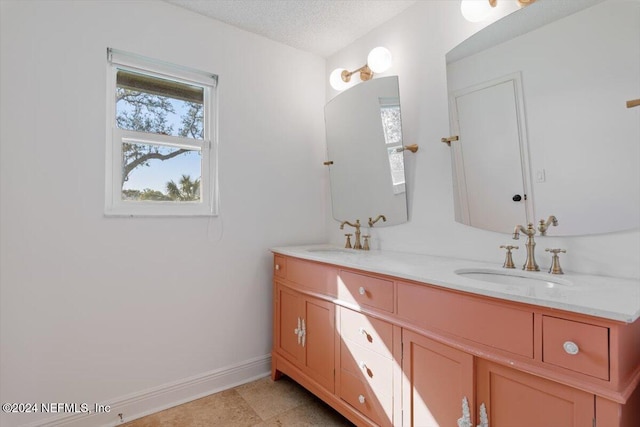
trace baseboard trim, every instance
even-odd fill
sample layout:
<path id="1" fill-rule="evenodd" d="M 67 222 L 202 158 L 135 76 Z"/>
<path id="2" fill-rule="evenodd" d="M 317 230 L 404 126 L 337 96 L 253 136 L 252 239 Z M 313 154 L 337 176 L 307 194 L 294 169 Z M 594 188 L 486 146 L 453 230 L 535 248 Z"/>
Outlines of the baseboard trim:
<path id="1" fill-rule="evenodd" d="M 64 414 L 26 425 L 25 427 L 83 427 L 89 425 L 105 427 L 113 427 L 171 407 L 175 406 L 270 375 L 271 369 L 271 355 L 265 355 L 223 368 L 198 375 L 132 394 L 106 402 L 99 402 L 110 407 L 110 412 L 87 414 L 83 413 L 73 414 Z M 119 414 L 123 414 L 121 420 Z"/>

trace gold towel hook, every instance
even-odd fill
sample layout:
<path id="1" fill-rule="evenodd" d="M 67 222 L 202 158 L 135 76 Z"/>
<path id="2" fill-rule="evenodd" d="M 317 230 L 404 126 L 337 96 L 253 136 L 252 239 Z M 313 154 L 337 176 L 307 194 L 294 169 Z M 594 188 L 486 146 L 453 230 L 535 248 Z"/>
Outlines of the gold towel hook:
<path id="1" fill-rule="evenodd" d="M 441 142 L 445 143 L 449 146 L 451 146 L 451 142 L 453 141 L 457 141 L 459 140 L 459 136 L 455 135 L 447 138 L 441 138 Z"/>
<path id="2" fill-rule="evenodd" d="M 413 152 L 411 153 L 415 153 L 417 152 L 419 148 L 418 144 L 414 144 L 410 145 L 406 145 L 406 146 L 399 147 L 394 151 L 398 153 L 402 152 L 406 150 Z"/>
<path id="3" fill-rule="evenodd" d="M 640 106 L 640 99 L 636 99 L 634 100 L 630 100 L 626 102 L 627 109 L 628 108 L 630 108 Z"/>

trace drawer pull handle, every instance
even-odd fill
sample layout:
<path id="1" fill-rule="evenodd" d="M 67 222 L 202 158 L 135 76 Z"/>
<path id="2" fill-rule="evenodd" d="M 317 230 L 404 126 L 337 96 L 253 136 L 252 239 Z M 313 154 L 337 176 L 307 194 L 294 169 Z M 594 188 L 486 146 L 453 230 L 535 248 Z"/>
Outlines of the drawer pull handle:
<path id="1" fill-rule="evenodd" d="M 579 353 L 579 348 L 577 344 L 571 341 L 566 341 L 563 345 L 565 352 L 571 355 L 575 355 Z"/>
<path id="2" fill-rule="evenodd" d="M 275 270 L 278 271 L 280 270 L 280 266 L 279 264 L 275 264 Z"/>
<path id="3" fill-rule="evenodd" d="M 360 295 L 365 295 L 366 293 L 366 289 L 363 287 L 359 287 L 359 290 L 358 291 Z"/>
<path id="4" fill-rule="evenodd" d="M 365 400 L 365 396 L 361 395 L 358 396 L 358 401 L 362 404 L 364 404 L 366 399 Z"/>
<path id="5" fill-rule="evenodd" d="M 374 342 L 373 341 L 373 339 L 371 335 L 366 331 L 364 327 L 360 327 L 359 329 L 359 333 L 370 343 Z"/>

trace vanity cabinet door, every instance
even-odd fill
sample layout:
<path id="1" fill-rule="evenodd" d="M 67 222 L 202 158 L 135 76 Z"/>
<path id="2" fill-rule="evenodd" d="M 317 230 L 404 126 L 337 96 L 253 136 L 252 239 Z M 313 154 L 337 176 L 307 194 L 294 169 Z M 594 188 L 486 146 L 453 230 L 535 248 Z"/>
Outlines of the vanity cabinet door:
<path id="1" fill-rule="evenodd" d="M 593 427 L 595 398 L 592 394 L 506 367 L 482 360 L 478 360 L 476 365 L 477 373 L 477 399 L 478 405 L 485 403 L 490 427 L 530 427 L 551 426 L 574 427 Z"/>
<path id="2" fill-rule="evenodd" d="M 334 351 L 335 339 L 335 308 L 334 304 L 312 298 L 304 298 L 304 317 L 305 339 L 303 344 L 305 365 L 305 369 L 310 377 L 314 379 L 329 391 L 333 392 L 335 383 L 334 378 L 334 366 L 335 355 Z"/>
<path id="3" fill-rule="evenodd" d="M 283 286 L 277 286 L 276 323 L 276 350 L 291 362 L 301 367 L 304 365 L 303 355 L 304 356 L 303 348 L 301 344 L 302 336 L 302 320 L 303 318 L 302 307 L 303 296 Z"/>
<path id="4" fill-rule="evenodd" d="M 277 285 L 276 314 L 275 346 L 278 353 L 299 368 L 307 375 L 329 391 L 334 392 L 335 306 L 331 303 L 306 296 L 281 285 Z"/>
<path id="5" fill-rule="evenodd" d="M 462 409 L 462 403 L 465 397 L 471 410 L 470 415 L 472 423 L 476 418 L 474 412 L 474 389 L 473 356 L 404 329 L 402 333 L 403 351 L 402 361 L 403 379 L 403 426 L 425 427 L 456 426 L 459 419 L 463 416 Z"/>

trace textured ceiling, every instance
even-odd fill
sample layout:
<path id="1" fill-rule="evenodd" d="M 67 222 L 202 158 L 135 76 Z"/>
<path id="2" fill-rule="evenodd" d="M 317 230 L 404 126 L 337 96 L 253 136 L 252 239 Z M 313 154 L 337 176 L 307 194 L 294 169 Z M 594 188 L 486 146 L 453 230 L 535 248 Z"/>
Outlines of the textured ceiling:
<path id="1" fill-rule="evenodd" d="M 390 19 L 417 1 L 414 0 L 240 0 L 164 0 L 167 2 L 213 18 L 299 49 L 327 57 L 361 37 L 377 26 Z"/>

